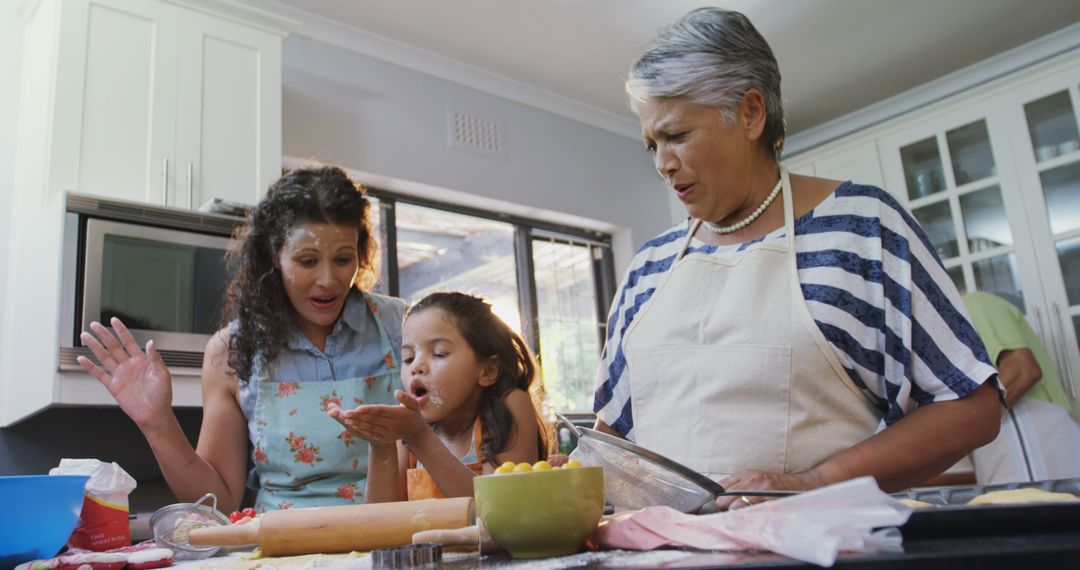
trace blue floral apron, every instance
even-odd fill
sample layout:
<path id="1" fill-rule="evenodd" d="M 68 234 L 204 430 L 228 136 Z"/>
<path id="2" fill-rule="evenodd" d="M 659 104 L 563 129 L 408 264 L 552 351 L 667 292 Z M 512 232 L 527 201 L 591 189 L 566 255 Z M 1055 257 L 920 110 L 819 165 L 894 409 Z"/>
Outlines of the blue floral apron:
<path id="1" fill-rule="evenodd" d="M 271 381 L 268 369 L 257 361 L 258 394 L 255 409 L 256 432 L 254 458 L 260 485 L 255 507 L 259 512 L 278 509 L 363 503 L 368 463 L 368 443 L 362 439 L 353 437 L 341 424 L 325 414 L 331 401 L 346 409 L 367 403 L 393 403 L 392 391 L 400 373 L 400 365 L 377 305 L 364 293 L 364 299 L 377 324 L 385 371 L 365 377 L 325 381 L 290 382 Z"/>

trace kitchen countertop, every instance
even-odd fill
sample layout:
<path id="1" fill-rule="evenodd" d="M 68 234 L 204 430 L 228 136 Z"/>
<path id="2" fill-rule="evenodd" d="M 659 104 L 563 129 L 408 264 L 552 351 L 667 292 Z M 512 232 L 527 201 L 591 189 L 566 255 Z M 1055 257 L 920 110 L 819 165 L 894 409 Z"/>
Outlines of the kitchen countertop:
<path id="1" fill-rule="evenodd" d="M 1080 502 L 982 506 L 966 506 L 970 498 L 998 487 L 962 486 L 914 490 L 906 497 L 938 504 L 936 508 L 917 509 L 900 529 L 904 537 L 903 552 L 841 554 L 833 568 L 871 570 L 962 568 L 996 569 L 1031 568 L 1047 569 L 1058 568 L 1080 569 Z M 551 570 L 568 568 L 638 569 L 642 568 L 751 569 L 810 569 L 819 567 L 770 552 L 705 552 L 673 549 L 641 552 L 617 550 L 579 553 L 571 556 L 531 560 L 515 560 L 507 554 L 445 553 L 440 567 L 449 570 Z M 350 570 L 371 567 L 370 556 L 346 561 L 331 559 L 297 562 L 292 568 L 321 568 L 325 570 Z M 1080 478 L 1036 483 L 1011 484 L 1006 487 L 1037 487 L 1050 491 L 1064 491 L 1080 496 Z M 199 568 L 205 560 L 179 565 L 188 568 Z"/>
<path id="2" fill-rule="evenodd" d="M 925 570 L 974 568 L 991 570 L 996 569 L 1035 568 L 1046 569 L 1080 567 L 1080 530 L 1070 530 L 1062 532 L 1045 532 L 1008 536 L 961 537 L 944 539 L 924 539 L 905 541 L 904 553 L 842 554 L 832 568 L 858 570 L 889 570 L 912 569 Z M 698 552 L 683 550 L 664 550 L 640 552 L 616 550 L 583 553 L 563 557 L 529 560 L 514 560 L 504 553 L 481 555 L 474 553 L 446 553 L 440 568 L 447 570 L 554 570 L 568 568 L 626 569 L 659 568 L 704 569 L 735 568 L 739 569 L 802 570 L 820 567 L 768 552 Z M 324 568 L 328 570 L 356 570 L 372 567 L 367 557 L 336 564 L 329 560 L 319 563 L 298 564 L 292 567 Z M 177 564 L 178 568 L 193 569 L 222 559 L 214 558 L 203 561 L 190 561 Z"/>
<path id="3" fill-rule="evenodd" d="M 922 570 L 968 568 L 993 569 L 1038 568 L 1042 569 L 1063 568 L 1075 569 L 1080 567 L 1080 531 L 1009 537 L 987 537 L 913 541 L 906 544 L 904 553 L 862 554 L 847 554 L 840 557 L 832 568 L 869 570 L 902 569 L 910 568 Z M 532 561 L 516 561 L 505 555 L 480 557 L 475 555 L 457 560 L 448 560 L 441 566 L 445 569 L 496 569 L 541 570 L 563 568 L 691 568 L 709 569 L 720 568 L 759 569 L 811 569 L 820 567 L 771 553 L 696 552 L 670 550 L 647 552 L 618 551 L 585 553 L 569 557 Z"/>

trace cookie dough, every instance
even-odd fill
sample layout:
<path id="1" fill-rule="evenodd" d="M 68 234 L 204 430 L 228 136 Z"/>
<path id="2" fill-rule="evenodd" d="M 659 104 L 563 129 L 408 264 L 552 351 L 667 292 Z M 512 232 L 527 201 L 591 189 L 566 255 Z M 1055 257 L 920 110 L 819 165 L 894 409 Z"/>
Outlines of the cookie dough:
<path id="1" fill-rule="evenodd" d="M 1051 492 L 1036 488 L 1022 488 L 1019 489 L 996 491 L 977 496 L 967 503 L 968 505 L 1007 504 L 1044 503 L 1053 502 L 1073 502 L 1080 501 L 1078 497 L 1069 493 L 1057 492 Z"/>
<path id="2" fill-rule="evenodd" d="M 199 564 L 199 570 L 304 570 L 316 568 L 327 570 L 353 568 L 363 565 L 364 559 L 370 557 L 368 553 L 353 552 L 342 554 L 316 554 L 263 558 L 260 550 L 256 549 L 253 553 L 243 554 L 234 554 L 228 557 L 208 559 Z"/>
<path id="3" fill-rule="evenodd" d="M 909 507 L 916 508 L 930 508 L 938 506 L 928 502 L 908 498 L 903 499 L 898 499 L 901 503 Z"/>

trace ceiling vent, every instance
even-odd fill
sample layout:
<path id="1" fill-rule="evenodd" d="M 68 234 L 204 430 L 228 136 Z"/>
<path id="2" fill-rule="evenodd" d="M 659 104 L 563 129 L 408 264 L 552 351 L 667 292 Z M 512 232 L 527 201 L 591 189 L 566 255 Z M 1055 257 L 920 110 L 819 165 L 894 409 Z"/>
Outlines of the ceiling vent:
<path id="1" fill-rule="evenodd" d="M 501 159 L 504 155 L 502 128 L 498 122 L 478 117 L 458 111 L 448 111 L 450 147 L 465 150 Z"/>

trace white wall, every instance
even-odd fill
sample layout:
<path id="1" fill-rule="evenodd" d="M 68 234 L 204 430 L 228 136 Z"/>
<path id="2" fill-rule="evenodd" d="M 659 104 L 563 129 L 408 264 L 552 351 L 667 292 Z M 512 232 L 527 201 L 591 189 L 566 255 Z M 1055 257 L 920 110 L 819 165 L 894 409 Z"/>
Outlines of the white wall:
<path id="1" fill-rule="evenodd" d="M 636 247 L 671 224 L 667 193 L 640 142 L 540 110 L 308 38 L 293 36 L 286 40 L 283 50 L 283 151 L 286 156 L 313 158 L 384 177 L 465 193 L 482 200 L 509 202 L 534 210 L 535 217 L 558 219 L 558 213 L 577 217 L 592 227 L 615 233 L 616 272 L 620 275 Z M 449 147 L 447 111 L 459 111 L 501 124 L 505 151 L 503 157 L 493 157 Z"/>
<path id="2" fill-rule="evenodd" d="M 6 79 L 0 82 L 0 277 L 0 323 L 4 322 L 6 296 L 9 271 L 8 254 L 10 239 L 11 214 L 15 167 L 19 93 L 19 79 L 21 67 L 23 34 L 22 16 L 17 9 L 17 3 L 2 3 L 0 7 L 0 67 Z"/>

